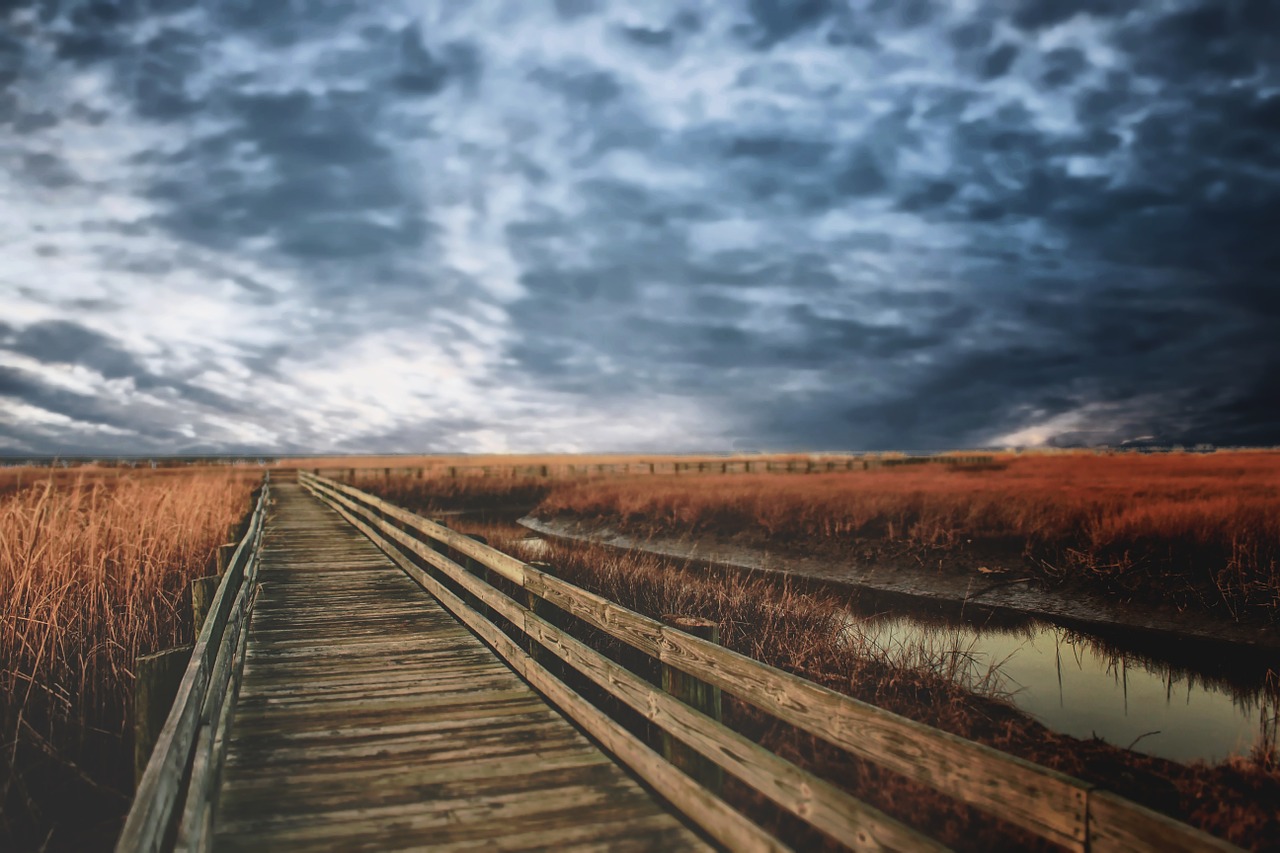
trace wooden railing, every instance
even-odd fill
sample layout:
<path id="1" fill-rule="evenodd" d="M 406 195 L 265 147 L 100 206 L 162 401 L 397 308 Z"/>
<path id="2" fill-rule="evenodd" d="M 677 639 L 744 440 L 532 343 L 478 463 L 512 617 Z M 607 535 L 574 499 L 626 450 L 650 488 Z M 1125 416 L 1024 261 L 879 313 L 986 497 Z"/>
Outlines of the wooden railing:
<path id="1" fill-rule="evenodd" d="M 421 479 L 427 476 L 454 478 L 476 476 L 505 477 L 564 477 L 613 474 L 618 475 L 740 474 L 765 473 L 813 474 L 870 470 L 907 465 L 941 464 L 964 468 L 989 466 L 996 463 L 993 455 L 948 454 L 933 456 L 898 457 L 864 456 L 840 456 L 799 458 L 758 458 L 739 456 L 719 458 L 634 460 L 614 463 L 482 464 L 464 464 L 394 467 L 337 467 L 311 468 L 310 473 L 318 477 L 326 473 L 344 476 L 353 483 L 356 478 L 400 477 Z"/>
<path id="2" fill-rule="evenodd" d="M 1231 845 L 1096 786 L 880 709 L 698 638 L 616 604 L 459 533 L 345 484 L 301 472 L 299 482 L 351 522 L 503 657 L 522 676 L 709 835 L 732 849 L 785 849 L 781 843 L 668 762 L 534 659 L 544 648 L 609 695 L 797 817 L 852 849 L 942 849 L 936 842 L 702 714 L 567 633 L 540 614 L 544 601 L 655 659 L 718 688 L 813 736 L 1073 851 L 1141 850 L 1158 851 L 1235 850 Z M 522 589 L 532 608 L 509 596 L 442 552 L 447 548 Z M 528 651 L 479 611 L 498 615 L 525 634 Z M 459 588 L 476 603 L 475 607 L 449 587 Z"/>
<path id="3" fill-rule="evenodd" d="M 212 806 L 221 770 L 225 737 L 238 691 L 259 562 L 259 553 L 270 484 L 265 480 L 248 526 L 229 561 L 209 605 L 174 700 L 142 776 L 116 849 L 120 853 L 169 849 L 193 851 L 209 848 Z"/>

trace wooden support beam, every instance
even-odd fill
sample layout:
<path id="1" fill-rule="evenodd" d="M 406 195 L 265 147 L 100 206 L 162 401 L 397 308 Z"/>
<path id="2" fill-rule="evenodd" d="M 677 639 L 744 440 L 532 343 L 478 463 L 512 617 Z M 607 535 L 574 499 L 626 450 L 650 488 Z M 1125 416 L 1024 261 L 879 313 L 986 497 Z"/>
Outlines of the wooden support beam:
<path id="1" fill-rule="evenodd" d="M 136 678 L 134 688 L 134 781 L 136 787 L 142 776 L 174 700 L 192 652 L 192 646 L 188 645 L 140 657 L 135 662 Z"/>
<path id="2" fill-rule="evenodd" d="M 525 589 L 525 605 L 537 617 L 558 629 L 564 628 L 563 611 L 530 589 Z M 527 650 L 534 661 L 559 673 L 561 664 L 560 658 L 542 646 L 533 636 L 529 635 L 527 639 Z M 541 571 L 550 574 L 556 573 L 552 565 L 545 562 L 536 561 L 529 564 Z"/>
<path id="3" fill-rule="evenodd" d="M 221 579 L 220 574 L 192 579 L 190 589 L 193 635 L 198 635 L 207 615 Z"/>
<path id="4" fill-rule="evenodd" d="M 222 545 L 218 546 L 216 554 L 216 571 L 219 576 L 224 574 L 236 549 L 238 546 L 238 542 L 230 542 Z"/>
<path id="5" fill-rule="evenodd" d="M 490 574 L 488 567 L 472 557 L 464 555 L 463 563 L 466 570 L 487 585 L 491 585 Z M 470 604 L 487 619 L 492 620 L 493 614 L 491 609 L 478 600 L 473 600 Z M 477 534 L 467 534 L 468 538 L 473 539 L 481 544 L 488 545 L 487 538 Z"/>
<path id="6" fill-rule="evenodd" d="M 663 661 L 661 665 L 661 685 L 663 690 L 716 722 L 722 721 L 722 698 L 721 689 L 697 678 Z M 672 737 L 670 733 L 663 731 L 661 737 L 662 754 L 666 760 L 682 770 L 718 796 L 722 792 L 724 777 L 723 767 L 703 757 L 700 753 Z M 663 615 L 663 622 L 679 630 L 712 643 L 719 644 L 719 629 L 717 623 L 706 619 L 673 615 Z"/>

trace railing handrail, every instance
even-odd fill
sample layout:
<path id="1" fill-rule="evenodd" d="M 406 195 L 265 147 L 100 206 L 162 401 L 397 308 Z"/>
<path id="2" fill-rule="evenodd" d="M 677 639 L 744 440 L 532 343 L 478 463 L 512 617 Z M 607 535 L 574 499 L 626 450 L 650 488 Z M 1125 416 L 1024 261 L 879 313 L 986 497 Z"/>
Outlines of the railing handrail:
<path id="1" fill-rule="evenodd" d="M 770 473 L 829 473 L 923 464 L 966 465 L 989 465 L 997 461 L 994 453 L 948 452 L 925 456 L 886 457 L 874 454 L 771 454 L 759 455 L 691 454 L 686 457 L 635 458 L 624 461 L 582 462 L 558 461 L 498 464 L 443 462 L 409 465 L 376 465 L 361 467 L 327 465 L 298 469 L 302 473 L 323 477 L 322 472 L 357 471 L 374 476 L 380 471 L 389 477 L 391 472 L 416 473 L 419 478 L 429 472 L 434 476 L 444 475 L 453 478 L 475 474 L 514 477 L 548 477 L 560 474 L 678 474 L 682 471 L 691 472 L 733 474 Z"/>
<path id="2" fill-rule="evenodd" d="M 117 853 L 160 850 L 172 846 L 181 849 L 202 849 L 207 843 L 207 831 L 211 815 L 208 798 L 219 769 L 219 757 L 212 752 L 216 737 L 229 721 L 228 707 L 234 700 L 234 685 L 247 636 L 244 623 L 250 606 L 269 491 L 269 471 L 264 480 L 250 523 L 233 554 L 212 599 L 173 702 L 141 778 L 116 847 Z"/>
<path id="3" fill-rule="evenodd" d="M 531 637 L 645 715 L 637 684 L 618 673 L 610 660 L 603 681 L 587 670 L 601 668 L 599 655 L 387 520 L 391 519 L 462 554 L 591 625 L 663 662 L 731 693 L 788 724 L 1069 849 L 1236 850 L 1229 843 L 1086 782 L 873 706 L 678 630 L 541 571 L 513 557 L 356 488 L 302 470 L 299 481 L 349 519 L 421 583 L 427 575 L 374 530 L 381 532 L 448 576 Z M 698 736 L 724 742 L 715 722 L 699 714 L 700 722 L 655 711 L 647 716 L 660 724 L 686 726 L 671 733 L 716 761 L 718 751 L 689 739 Z M 907 828 L 878 813 L 890 833 Z M 833 833 L 840 841 L 858 847 L 865 839 Z M 833 835 L 830 825 L 818 827 Z"/>

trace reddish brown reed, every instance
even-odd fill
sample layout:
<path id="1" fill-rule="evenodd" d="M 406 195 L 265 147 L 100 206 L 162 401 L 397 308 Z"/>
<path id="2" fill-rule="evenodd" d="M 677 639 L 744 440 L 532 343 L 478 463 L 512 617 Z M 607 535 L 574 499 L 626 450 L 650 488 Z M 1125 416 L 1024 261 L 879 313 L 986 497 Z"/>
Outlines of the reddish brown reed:
<path id="1" fill-rule="evenodd" d="M 768 541 L 802 547 L 890 541 L 927 548 L 954 548 L 963 544 L 1021 546 L 1032 564 L 1048 578 L 1086 582 L 1129 597 L 1169 598 L 1177 603 L 1225 607 L 1236 615 L 1249 610 L 1280 613 L 1280 453 L 1258 451 L 1205 454 L 1118 455 L 1066 454 L 1000 457 L 1005 466 L 974 471 L 936 464 L 806 476 L 766 475 L 589 479 L 556 483 L 537 509 L 539 515 L 605 520 L 636 532 L 674 535 L 752 533 Z"/>
<path id="2" fill-rule="evenodd" d="M 207 573 L 212 553 L 246 512 L 258 473 L 225 469 L 195 473 L 61 474 L 51 480 L 32 470 L 25 486 L 0 496 L 0 729 L 4 750 L 0 758 L 0 802 L 3 806 L 0 847 L 52 841 L 55 847 L 72 845 L 66 835 L 121 814 L 131 792 L 131 702 L 134 659 L 141 655 L 190 640 L 190 619 L 184 596 L 191 578 Z"/>

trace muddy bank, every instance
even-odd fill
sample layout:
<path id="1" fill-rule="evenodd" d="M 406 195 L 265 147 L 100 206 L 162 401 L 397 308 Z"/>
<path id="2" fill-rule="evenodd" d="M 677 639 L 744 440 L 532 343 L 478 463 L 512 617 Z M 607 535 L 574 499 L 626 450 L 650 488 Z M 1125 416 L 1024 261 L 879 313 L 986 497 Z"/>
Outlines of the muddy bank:
<path id="1" fill-rule="evenodd" d="M 1165 655 L 1171 652 L 1200 659 L 1229 654 L 1241 657 L 1231 662 L 1264 667 L 1280 653 L 1280 634 L 1275 626 L 1256 621 L 1232 621 L 1156 605 L 1120 602 L 1086 590 L 1050 588 L 1010 558 L 988 564 L 961 554 L 959 560 L 974 564 L 969 572 L 956 571 L 950 555 L 923 559 L 919 553 L 882 554 L 866 553 L 862 558 L 816 550 L 802 553 L 756 541 L 727 541 L 708 536 L 692 537 L 632 536 L 604 523 L 588 523 L 575 519 L 540 519 L 529 516 L 519 519 L 520 525 L 546 536 L 590 542 L 748 570 L 773 573 L 799 581 L 882 599 L 887 604 L 933 609 L 943 614 L 1015 620 L 1033 618 L 1107 637 L 1121 637 L 1127 645 L 1150 646 Z"/>

